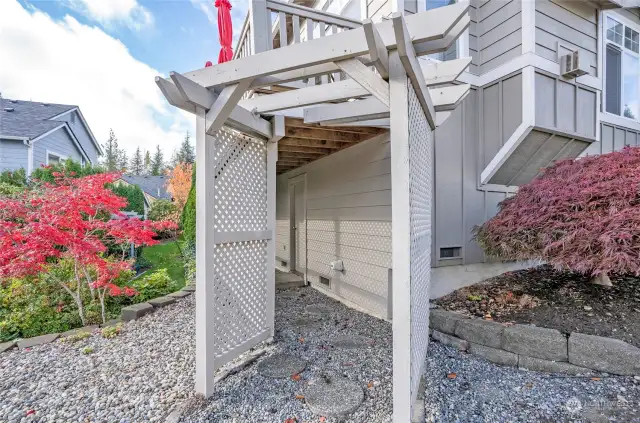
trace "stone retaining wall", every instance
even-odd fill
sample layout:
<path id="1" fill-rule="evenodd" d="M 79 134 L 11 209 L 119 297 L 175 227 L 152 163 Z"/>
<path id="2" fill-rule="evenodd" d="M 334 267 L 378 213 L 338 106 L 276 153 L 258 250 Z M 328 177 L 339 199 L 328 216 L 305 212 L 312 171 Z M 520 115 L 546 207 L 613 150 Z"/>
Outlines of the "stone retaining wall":
<path id="1" fill-rule="evenodd" d="M 526 325 L 507 325 L 490 321 L 468 318 L 463 315 L 438 309 L 432 309 L 430 316 L 431 335 L 434 340 L 481 357 L 498 364 L 518 367 L 535 371 L 586 375 L 597 371 L 620 375 L 640 375 L 640 349 L 617 339 L 574 333 L 567 336 L 556 330 Z"/>
<path id="2" fill-rule="evenodd" d="M 101 327 L 112 326 L 121 322 L 134 320 L 157 309 L 173 303 L 178 299 L 191 295 L 195 290 L 195 285 L 191 284 L 186 286 L 179 291 L 141 303 L 136 304 L 122 308 L 120 318 L 108 321 Z M 18 340 L 0 343 L 0 353 L 7 351 L 15 347 L 23 349 L 52 342 L 59 338 L 64 338 L 82 332 L 93 332 L 99 326 L 93 325 L 88 327 L 74 329 L 61 334 L 57 333 L 49 334 Z"/>

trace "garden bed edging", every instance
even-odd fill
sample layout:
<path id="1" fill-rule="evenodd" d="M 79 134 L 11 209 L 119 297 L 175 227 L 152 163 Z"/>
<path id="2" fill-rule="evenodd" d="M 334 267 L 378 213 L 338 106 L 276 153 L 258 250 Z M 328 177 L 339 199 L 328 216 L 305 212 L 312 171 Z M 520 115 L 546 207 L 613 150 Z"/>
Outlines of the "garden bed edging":
<path id="1" fill-rule="evenodd" d="M 576 375 L 589 375 L 595 371 L 627 376 L 640 375 L 640 349 L 623 341 L 615 339 L 572 332 L 568 337 L 557 330 L 519 324 L 507 325 L 495 322 L 470 318 L 461 314 L 438 309 L 431 309 L 429 323 L 432 338 L 442 343 L 484 358 L 498 364 L 512 366 L 535 371 Z"/>
<path id="2" fill-rule="evenodd" d="M 101 327 L 113 326 L 114 324 L 138 319 L 144 315 L 155 311 L 155 309 L 163 307 L 173 303 L 177 300 L 188 296 L 195 292 L 195 285 L 189 284 L 178 291 L 143 302 L 122 308 L 120 319 L 114 319 L 105 323 Z M 59 338 L 63 338 L 82 331 L 89 332 L 93 331 L 88 329 L 95 329 L 99 326 L 94 325 L 81 328 L 73 329 L 62 334 L 57 333 L 45 334 L 34 337 L 0 343 L 0 353 L 10 350 L 17 346 L 18 348 L 23 349 L 45 344 L 52 342 Z"/>

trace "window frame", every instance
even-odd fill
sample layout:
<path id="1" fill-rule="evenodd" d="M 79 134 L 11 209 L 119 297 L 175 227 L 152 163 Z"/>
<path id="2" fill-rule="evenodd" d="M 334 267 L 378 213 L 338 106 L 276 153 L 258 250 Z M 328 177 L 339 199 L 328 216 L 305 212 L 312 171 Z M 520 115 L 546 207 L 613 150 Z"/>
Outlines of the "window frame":
<path id="1" fill-rule="evenodd" d="M 52 150 L 46 150 L 46 155 L 45 162 L 48 167 L 50 164 L 50 156 L 53 156 L 58 158 L 58 164 L 60 164 L 65 161 L 68 160 L 69 157 Z"/>
<path id="2" fill-rule="evenodd" d="M 602 42 L 602 63 L 603 67 L 602 78 L 602 108 L 601 112 L 607 115 L 623 119 L 630 122 L 640 123 L 640 105 L 639 106 L 635 118 L 631 118 L 624 115 L 625 104 L 624 85 L 624 74 L 625 64 L 627 60 L 626 55 L 631 56 L 638 60 L 638 74 L 640 79 L 640 51 L 637 53 L 625 46 L 625 33 L 627 27 L 639 34 L 640 39 L 640 24 L 635 23 L 618 14 L 611 12 L 604 12 L 603 15 L 601 32 Z M 607 111 L 607 66 L 606 53 L 609 45 L 621 52 L 621 57 L 620 70 L 621 68 L 620 81 L 620 114 Z M 609 18 L 623 25 L 621 45 L 607 38 L 608 27 L 607 26 Z M 640 80 L 638 83 L 637 101 L 640 104 Z"/>

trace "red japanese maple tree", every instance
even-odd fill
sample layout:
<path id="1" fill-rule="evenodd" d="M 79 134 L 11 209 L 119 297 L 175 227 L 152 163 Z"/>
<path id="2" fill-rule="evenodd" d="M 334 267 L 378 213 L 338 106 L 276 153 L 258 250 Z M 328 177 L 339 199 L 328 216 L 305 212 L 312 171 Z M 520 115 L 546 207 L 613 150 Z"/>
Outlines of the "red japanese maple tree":
<path id="1" fill-rule="evenodd" d="M 528 184 L 521 186 L 516 195 L 502 202 L 496 216 L 479 227 L 474 228 L 476 239 L 489 255 L 509 259 L 537 259 L 545 261 L 559 269 L 565 269 L 594 276 L 594 282 L 606 284 L 610 283 L 608 274 L 629 274 L 640 275 L 640 148 L 628 147 L 620 151 L 607 154 L 557 162 Z"/>
<path id="2" fill-rule="evenodd" d="M 0 198 L 0 279 L 39 274 L 61 260 L 70 260 L 73 264 L 73 276 L 66 280 L 57 281 L 76 302 L 81 321 L 86 324 L 81 290 L 88 288 L 93 299 L 97 295 L 101 305 L 103 322 L 105 318 L 104 301 L 106 295 L 132 295 L 136 292 L 129 288 L 123 289 L 114 283 L 124 270 L 130 269 L 131 263 L 120 257 L 109 257 L 108 247 L 126 246 L 132 244 L 136 246 L 155 244 L 155 231 L 175 225 L 170 222 L 152 222 L 135 219 L 111 219 L 112 216 L 123 216 L 119 210 L 128 202 L 114 193 L 105 186 L 114 182 L 120 175 L 116 173 L 92 175 L 76 179 L 60 174 L 55 174 L 56 184 L 42 183 L 14 198 Z"/>

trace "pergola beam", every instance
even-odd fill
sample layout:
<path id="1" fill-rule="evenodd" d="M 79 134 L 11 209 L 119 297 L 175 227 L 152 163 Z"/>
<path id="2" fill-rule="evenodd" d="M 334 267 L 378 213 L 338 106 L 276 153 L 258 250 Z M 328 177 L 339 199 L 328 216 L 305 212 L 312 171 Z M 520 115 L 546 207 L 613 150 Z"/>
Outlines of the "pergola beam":
<path id="1" fill-rule="evenodd" d="M 429 90 L 429 94 L 433 102 L 435 111 L 437 112 L 452 111 L 464 100 L 470 91 L 470 84 L 463 84 L 461 85 L 456 85 L 447 87 L 432 89 Z"/>
<path id="2" fill-rule="evenodd" d="M 211 135 L 215 134 L 223 125 L 240 100 L 251 83 L 251 79 L 247 79 L 235 84 L 226 86 L 222 91 L 209 110 L 206 115 L 207 127 L 207 133 Z"/>
<path id="3" fill-rule="evenodd" d="M 190 113 L 196 113 L 196 104 L 203 109 L 207 109 L 211 108 L 217 97 L 214 93 L 186 78 L 179 74 L 174 74 L 173 78 L 179 83 L 188 84 L 183 87 L 183 92 L 191 97 L 185 98 L 182 93 L 172 81 L 160 77 L 156 77 L 156 83 L 167 100 L 172 105 Z M 237 106 L 232 109 L 226 124 L 235 129 L 246 133 L 265 138 L 271 138 L 271 126 L 270 122 L 256 115 L 241 107 Z M 198 103 L 206 103 L 205 98 L 208 98 L 212 102 L 204 105 Z"/>
<path id="4" fill-rule="evenodd" d="M 446 51 L 462 34 L 465 30 L 469 28 L 471 22 L 470 18 L 467 14 L 459 20 L 451 30 L 440 39 L 428 41 L 423 43 L 414 44 L 415 51 L 418 56 Z"/>
<path id="5" fill-rule="evenodd" d="M 449 84 L 453 83 L 469 66 L 473 58 L 469 57 L 462 58 L 448 61 L 429 63 L 424 63 L 424 60 L 420 63 L 425 82 L 427 86 L 432 87 Z"/>
<path id="6" fill-rule="evenodd" d="M 435 110 L 418 61 L 404 17 L 401 13 L 397 12 L 392 15 L 393 28 L 397 41 L 397 49 L 399 56 L 424 112 L 431 129 L 435 129 L 436 125 L 435 118 Z"/>
<path id="7" fill-rule="evenodd" d="M 389 61 L 387 49 L 378 31 L 370 19 L 366 19 L 363 23 L 363 25 L 365 36 L 369 50 L 369 54 L 372 63 L 382 78 L 388 81 L 389 75 Z"/>
<path id="8" fill-rule="evenodd" d="M 354 80 L 346 80 L 337 82 L 297 89 L 269 95 L 264 95 L 240 101 L 240 106 L 255 113 L 265 113 L 294 108 L 336 101 L 343 101 L 351 98 L 355 98 L 369 95 L 369 92 L 363 88 Z"/>
<path id="9" fill-rule="evenodd" d="M 207 88 L 233 84 L 249 78 L 258 78 L 296 69 L 357 57 L 368 53 L 369 49 L 363 27 L 355 29 L 293 45 L 260 53 L 207 68 L 200 69 L 186 73 L 185 76 Z M 418 44 L 444 38 L 468 12 L 469 2 L 461 2 L 452 5 L 408 16 L 407 21 L 408 30 L 411 35 L 408 42 Z M 385 21 L 376 25 L 386 49 L 396 48 L 396 39 L 391 22 Z"/>
<path id="10" fill-rule="evenodd" d="M 361 120 L 367 120 L 385 118 L 389 118 L 389 108 L 384 105 L 376 98 L 368 98 L 363 100 L 342 103 L 329 106 L 322 106 L 310 108 L 304 110 L 304 119 L 305 123 L 315 123 L 319 122 L 330 123 L 346 123 Z"/>
<path id="11" fill-rule="evenodd" d="M 337 66 L 356 82 L 365 90 L 379 100 L 383 104 L 389 107 L 389 83 L 376 74 L 366 66 L 356 59 L 348 59 L 341 61 L 335 62 Z"/>

